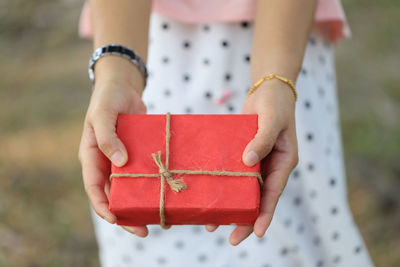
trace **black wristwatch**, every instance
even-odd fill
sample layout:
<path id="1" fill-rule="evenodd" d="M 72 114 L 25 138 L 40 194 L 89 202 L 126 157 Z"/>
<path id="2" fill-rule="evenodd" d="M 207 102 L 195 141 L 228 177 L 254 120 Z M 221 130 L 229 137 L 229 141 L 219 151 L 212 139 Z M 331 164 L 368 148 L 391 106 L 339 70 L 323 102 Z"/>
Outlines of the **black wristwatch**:
<path id="1" fill-rule="evenodd" d="M 106 55 L 117 55 L 123 57 L 127 59 L 139 68 L 144 78 L 144 87 L 147 83 L 148 73 L 147 68 L 144 62 L 139 55 L 129 48 L 128 47 L 116 44 L 112 44 L 110 45 L 106 45 L 99 48 L 95 50 L 91 57 L 89 61 L 88 68 L 89 77 L 93 85 L 94 83 L 94 66 L 97 61 L 102 57 Z"/>

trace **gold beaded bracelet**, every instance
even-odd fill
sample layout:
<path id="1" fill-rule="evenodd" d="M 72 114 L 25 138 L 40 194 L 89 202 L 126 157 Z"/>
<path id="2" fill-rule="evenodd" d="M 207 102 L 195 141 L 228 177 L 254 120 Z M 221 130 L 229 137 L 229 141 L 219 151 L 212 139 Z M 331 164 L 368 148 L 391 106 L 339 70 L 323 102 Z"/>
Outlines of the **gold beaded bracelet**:
<path id="1" fill-rule="evenodd" d="M 260 86 L 262 82 L 276 78 L 288 84 L 291 88 L 295 98 L 295 101 L 297 101 L 298 96 L 296 88 L 293 82 L 290 80 L 281 76 L 274 74 L 270 74 L 268 75 L 263 77 L 252 86 L 248 92 L 246 96 L 247 97 L 251 94 Z"/>

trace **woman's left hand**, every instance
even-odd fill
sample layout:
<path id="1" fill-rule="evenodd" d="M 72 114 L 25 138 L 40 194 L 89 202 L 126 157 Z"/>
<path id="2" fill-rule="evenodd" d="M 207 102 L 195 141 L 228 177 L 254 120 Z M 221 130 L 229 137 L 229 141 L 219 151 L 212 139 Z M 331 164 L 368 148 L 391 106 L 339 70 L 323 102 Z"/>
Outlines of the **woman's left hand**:
<path id="1" fill-rule="evenodd" d="M 278 200 L 284 189 L 290 174 L 296 166 L 298 162 L 298 152 L 295 121 L 295 99 L 292 91 L 288 84 L 276 79 L 272 79 L 264 82 L 250 95 L 246 99 L 241 112 L 243 114 L 258 114 L 258 130 L 253 140 L 250 141 L 244 150 L 242 158 L 244 163 L 248 166 L 252 166 L 261 160 L 261 169 L 264 182 L 262 193 L 260 211 L 258 217 L 253 225 L 238 225 L 231 234 L 229 240 L 232 245 L 237 245 L 249 236 L 253 231 L 258 237 L 262 237 L 265 233 L 271 222 Z M 206 229 L 211 232 L 217 229 L 218 225 L 206 225 Z"/>

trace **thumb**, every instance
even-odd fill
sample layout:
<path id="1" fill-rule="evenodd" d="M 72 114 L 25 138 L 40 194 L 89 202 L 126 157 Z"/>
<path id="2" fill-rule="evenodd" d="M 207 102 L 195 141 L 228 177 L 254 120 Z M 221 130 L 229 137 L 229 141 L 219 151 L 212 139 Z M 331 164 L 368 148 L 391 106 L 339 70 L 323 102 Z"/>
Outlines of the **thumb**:
<path id="1" fill-rule="evenodd" d="M 258 129 L 256 134 L 253 139 L 249 142 L 243 152 L 242 159 L 245 164 L 250 167 L 254 165 L 265 157 L 270 153 L 274 146 L 280 130 L 274 118 L 270 119 L 266 115 L 260 114 L 258 116 Z"/>
<path id="2" fill-rule="evenodd" d="M 93 115 L 92 120 L 92 124 L 96 138 L 97 142 L 99 148 L 110 161 L 117 166 L 120 167 L 124 165 L 127 162 L 128 158 L 126 149 L 121 140 L 117 136 L 115 127 L 118 113 L 113 113 L 102 111 L 100 111 Z"/>

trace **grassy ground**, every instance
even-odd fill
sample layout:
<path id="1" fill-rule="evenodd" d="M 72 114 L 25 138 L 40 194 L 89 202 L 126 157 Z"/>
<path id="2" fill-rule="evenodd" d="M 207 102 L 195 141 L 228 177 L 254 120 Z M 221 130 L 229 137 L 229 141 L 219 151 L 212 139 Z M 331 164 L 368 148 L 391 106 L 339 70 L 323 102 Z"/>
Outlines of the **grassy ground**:
<path id="1" fill-rule="evenodd" d="M 0 3 L 0 159 L 0 266 L 98 266 L 97 249 L 85 194 L 82 185 L 77 152 L 83 118 L 90 94 L 86 66 L 91 44 L 76 38 L 76 29 L 81 1 L 15 0 Z M 356 220 L 377 266 L 400 266 L 400 255 L 396 249 L 400 247 L 400 219 L 399 210 L 400 166 L 397 161 L 400 156 L 400 126 L 398 118 L 400 97 L 399 55 L 400 39 L 396 28 L 400 23 L 400 5 L 393 1 L 369 1 L 351 0 L 344 3 L 353 33 L 353 38 L 337 45 L 337 66 L 342 127 L 348 178 L 350 203 Z"/>
<path id="2" fill-rule="evenodd" d="M 400 106 L 400 77 L 398 72 L 400 65 L 400 57 L 398 53 L 400 42 L 397 26 L 400 22 L 400 4 L 393 1 L 370 1 L 344 1 L 353 33 L 353 38 L 340 44 L 337 51 L 337 68 L 339 81 L 342 129 L 346 159 L 350 202 L 356 221 L 359 226 L 377 266 L 400 266 L 400 254 L 398 249 L 400 245 L 400 216 L 399 211 L 400 197 L 399 193 L 400 183 L 400 167 L 398 159 L 400 155 L 400 126 L 399 122 Z"/>

